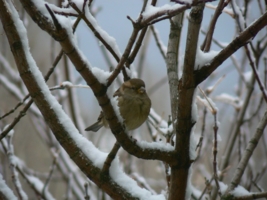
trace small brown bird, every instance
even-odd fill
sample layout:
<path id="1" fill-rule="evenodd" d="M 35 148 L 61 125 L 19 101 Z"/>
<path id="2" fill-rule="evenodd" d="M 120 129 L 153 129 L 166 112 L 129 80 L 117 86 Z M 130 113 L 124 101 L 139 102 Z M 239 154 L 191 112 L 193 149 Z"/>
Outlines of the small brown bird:
<path id="1" fill-rule="evenodd" d="M 145 84 L 143 80 L 134 78 L 123 83 L 119 89 L 114 93 L 113 97 L 117 97 L 118 104 L 119 110 L 121 115 L 124 120 L 124 124 L 127 130 L 133 130 L 137 128 L 142 125 L 147 118 L 149 114 L 151 106 L 151 101 L 146 92 L 145 88 Z M 108 123 L 104 116 L 103 111 L 98 118 L 97 122 L 85 129 L 87 131 L 92 131 L 96 132 L 103 126 L 108 127 Z"/>

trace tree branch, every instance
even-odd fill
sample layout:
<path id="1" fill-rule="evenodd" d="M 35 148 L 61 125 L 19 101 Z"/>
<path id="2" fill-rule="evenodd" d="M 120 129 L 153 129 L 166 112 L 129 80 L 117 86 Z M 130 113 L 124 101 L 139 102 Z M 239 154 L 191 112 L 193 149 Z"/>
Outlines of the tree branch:
<path id="1" fill-rule="evenodd" d="M 229 3 L 224 1 L 225 0 L 220 0 L 217 6 L 216 10 L 212 19 L 209 26 L 208 33 L 207 31 L 206 37 L 201 47 L 201 51 L 202 50 L 205 52 L 209 52 L 213 36 L 213 35 L 217 21 L 223 10 L 227 5 Z"/>
<path id="2" fill-rule="evenodd" d="M 102 189 L 115 199 L 136 199 L 132 194 L 112 179 L 109 175 L 99 176 L 101 169 L 95 166 L 88 156 L 84 153 L 85 149 L 78 147 L 76 139 L 78 138 L 82 139 L 82 136 L 74 132 L 78 132 L 70 121 L 68 121 L 68 129 L 65 124 L 59 119 L 59 115 L 64 118 L 69 120 L 61 109 L 54 110 L 59 104 L 55 101 L 52 107 L 52 95 L 48 93 L 48 89 L 43 80 L 37 77 L 41 75 L 29 51 L 27 40 L 25 38 L 26 31 L 23 26 L 14 7 L 10 7 L 11 5 L 7 5 L 6 1 L 0 0 L 0 17 L 9 42 L 19 71 L 22 79 L 24 82 L 38 108 L 39 108 L 49 126 L 57 139 L 72 159 L 89 178 Z M 67 44 L 62 45 L 64 50 L 69 49 L 70 44 L 68 41 Z M 83 140 L 94 149 L 93 145 L 84 138 Z M 21 27 L 20 32 L 17 31 L 16 27 Z M 96 85 L 99 87 L 96 80 Z"/>
<path id="3" fill-rule="evenodd" d="M 261 29 L 267 25 L 267 12 L 266 12 L 252 24 L 248 27 L 238 36 L 230 43 L 216 56 L 214 58 L 211 62 L 205 65 L 201 68 L 197 70 L 196 69 L 194 73 L 196 86 L 197 85 L 199 84 L 203 81 L 215 70 L 229 57 L 241 47 L 245 45 L 248 41 L 254 38 Z"/>
<path id="4" fill-rule="evenodd" d="M 263 133 L 267 123 L 267 111 L 265 111 L 264 115 L 258 125 L 255 133 L 248 144 L 244 153 L 243 154 L 241 159 L 234 174 L 234 176 L 231 181 L 231 183 L 228 188 L 226 194 L 233 190 L 240 182 L 242 176 L 250 158 L 251 158 L 252 154 L 257 146 L 258 143 Z"/>
<path id="5" fill-rule="evenodd" d="M 190 13 L 186 46 L 183 71 L 182 77 L 179 81 L 178 90 L 178 110 L 177 114 L 176 135 L 176 139 L 175 148 L 179 155 L 183 155 L 178 165 L 171 167 L 171 181 L 170 194 L 169 199 L 186 199 L 186 189 L 188 181 L 189 169 L 192 162 L 189 151 L 190 147 L 190 138 L 191 132 L 196 120 L 192 115 L 192 109 L 194 101 L 195 83 L 194 77 L 193 75 L 194 71 L 195 59 L 198 46 L 198 42 L 199 32 L 203 16 L 204 4 L 198 4 L 197 6 L 193 7 Z"/>
<path id="6" fill-rule="evenodd" d="M 181 13 L 171 18 L 170 23 L 170 29 L 168 45 L 166 59 L 166 65 L 168 78 L 170 94 L 172 117 L 172 124 L 174 128 L 172 135 L 173 134 L 177 133 L 176 132 L 177 112 L 178 104 L 177 98 L 178 100 L 178 63 L 179 47 L 183 21 L 184 13 Z"/>

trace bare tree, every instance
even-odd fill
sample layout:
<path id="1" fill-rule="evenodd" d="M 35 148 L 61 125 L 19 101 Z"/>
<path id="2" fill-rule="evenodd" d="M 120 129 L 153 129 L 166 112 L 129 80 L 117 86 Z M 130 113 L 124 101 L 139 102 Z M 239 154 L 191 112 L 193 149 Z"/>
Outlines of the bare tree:
<path id="1" fill-rule="evenodd" d="M 21 0 L 15 4 L 9 0 L 0 0 L 0 17 L 6 38 L 1 38 L 0 68 L 1 93 L 12 96 L 12 109 L 8 110 L 5 106 L 10 104 L 8 95 L 2 95 L 1 108 L 1 158 L 0 195 L 1 199 L 28 199 L 35 194 L 40 199 L 55 199 L 56 193 L 51 185 L 59 185 L 66 199 L 191 199 L 250 199 L 267 198 L 266 187 L 266 158 L 266 138 L 263 134 L 267 121 L 266 103 L 267 99 L 266 86 L 266 68 L 267 24 L 266 1 L 210 0 L 175 1 L 163 6 L 157 6 L 157 0 L 143 1 L 137 20 L 127 16 L 132 26 L 132 32 L 122 54 L 116 41 L 98 25 L 96 18 L 97 11 L 92 0 L 55 2 L 51 3 L 34 0 Z M 117 111 L 116 101 L 112 95 L 115 89 L 123 82 L 147 72 L 143 70 L 144 60 L 149 42 L 149 36 L 153 36 L 166 67 L 167 74 L 147 91 L 151 94 L 160 87 L 169 87 L 170 111 L 168 120 L 156 112 L 156 105 L 152 108 L 145 127 L 134 132 L 142 132 L 142 137 L 133 135 L 126 130 Z M 21 145 L 11 139 L 25 130 L 17 128 L 20 124 L 26 124 L 25 128 L 39 135 L 50 156 L 46 164 L 51 168 L 44 173 L 39 172 L 26 164 L 27 157 L 21 159 L 15 149 Z M 94 135 L 83 131 L 85 127 L 85 117 L 92 119 L 99 113 L 95 109 L 88 115 L 83 117 L 75 88 L 91 89 L 111 128 Z M 77 27 L 82 20 L 100 43 L 100 50 L 110 70 L 106 71 L 92 66 L 77 44 L 75 33 Z M 51 66 L 49 70 L 41 68 L 30 50 L 31 37 L 27 35 L 29 20 L 37 24 L 39 32 L 47 32 L 52 40 L 50 54 Z M 226 44 L 215 36 L 221 15 L 229 15 L 229 21 L 234 22 L 236 27 L 234 38 Z M 228 60 L 236 73 L 234 79 L 235 91 L 230 83 L 223 91 L 217 91 L 218 86 L 230 72 L 223 71 L 224 62 Z M 163 43 L 155 25 L 165 20 L 169 22 L 170 26 L 167 48 Z M 215 10 L 207 29 L 201 27 L 205 9 Z M 184 53 L 181 50 L 182 30 L 186 21 L 188 26 Z M 28 147 L 30 152 L 43 152 L 39 145 Z M 153 173 L 152 178 L 141 170 L 143 166 Z M 115 137 L 107 141 L 105 132 Z M 26 138 L 28 144 L 36 143 L 30 138 Z M 7 49 L 8 45 L 12 51 L 13 59 Z M 22 121 L 26 113 L 29 122 Z M 138 62 L 138 70 L 132 66 Z M 117 155 L 121 147 L 125 151 Z M 38 53 L 46 50 L 39 47 Z M 102 143 L 109 153 L 104 152 Z M 73 69 L 79 74 L 76 78 Z M 83 79 L 87 85 L 80 84 Z M 14 99 L 20 100 L 16 105 Z M 210 50 L 216 47 L 219 51 Z M 136 60 L 139 52 L 139 62 Z M 61 183 L 55 184 L 58 179 Z M 54 42 L 59 42 L 59 47 Z"/>

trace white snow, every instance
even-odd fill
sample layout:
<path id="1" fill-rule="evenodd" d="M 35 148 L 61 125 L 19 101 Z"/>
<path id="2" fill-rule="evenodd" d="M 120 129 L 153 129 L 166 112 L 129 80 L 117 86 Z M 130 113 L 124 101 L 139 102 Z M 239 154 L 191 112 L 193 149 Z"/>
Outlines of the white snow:
<path id="1" fill-rule="evenodd" d="M 0 60 L 2 71 L 5 71 L 5 76 L 7 76 L 9 80 L 11 80 L 13 82 L 20 82 L 21 80 L 18 72 L 13 69 L 10 64 L 7 60 L 1 53 L 0 51 Z"/>
<path id="2" fill-rule="evenodd" d="M 61 13 L 76 14 L 77 16 L 77 12 L 72 9 L 74 8 L 68 7 L 70 8 L 66 8 L 64 5 L 63 8 L 61 8 L 55 5 L 56 4 L 51 4 L 47 2 L 48 5 L 51 9 L 52 10 L 55 12 Z M 63 2 L 62 4 L 64 4 Z"/>
<path id="3" fill-rule="evenodd" d="M 150 113 L 153 117 L 154 118 L 159 122 L 161 123 L 159 125 L 162 127 L 168 127 L 168 123 L 159 115 L 158 115 L 154 109 L 152 107 L 150 110 Z"/>
<path id="4" fill-rule="evenodd" d="M 13 175 L 12 173 L 13 178 L 13 182 L 16 186 L 17 190 L 18 190 L 22 200 L 28 200 L 28 196 L 27 195 L 23 189 L 19 179 L 18 176 L 18 172 L 15 168 L 19 165 L 24 164 L 15 156 L 14 155 L 14 147 L 11 142 L 11 145 L 8 144 L 6 138 L 1 141 L 1 142 L 4 147 L 9 151 L 7 154 L 9 160 L 10 166 L 13 170 Z M 6 185 L 4 180 L 2 180 L 2 176 L 0 173 L 0 191 L 4 193 L 9 196 L 10 194 L 12 196 L 13 192 L 7 188 L 9 187 Z M 10 137 L 14 136 L 13 135 L 12 133 L 11 135 L 7 135 Z M 12 199 L 16 199 L 17 198 L 10 198 Z M 3 190 L 1 189 L 3 186 Z M 13 131 L 14 130 L 10 131 L 13 132 Z"/>
<path id="5" fill-rule="evenodd" d="M 49 13 L 46 7 L 45 8 L 45 4 L 49 4 L 43 0 L 32 0 L 32 1 L 40 12 L 52 22 L 53 22 L 53 21 L 50 14 Z"/>
<path id="6" fill-rule="evenodd" d="M 199 198 L 201 196 L 202 192 L 203 191 L 201 191 L 192 185 L 191 186 L 192 193 L 195 197 Z M 205 199 L 205 195 L 204 198 L 202 199 Z"/>
<path id="7" fill-rule="evenodd" d="M 44 185 L 42 181 L 36 177 L 27 175 L 25 173 L 25 178 L 31 183 L 32 187 L 34 187 L 38 192 L 42 194 L 43 192 Z M 44 196 L 45 196 L 47 200 L 54 200 L 54 198 L 46 189 L 44 192 Z"/>
<path id="8" fill-rule="evenodd" d="M 61 5 L 63 6 L 61 7 L 67 7 L 69 3 L 69 0 L 63 0 Z"/>
<path id="9" fill-rule="evenodd" d="M 126 67 L 126 69 L 125 67 L 127 75 L 131 78 L 137 78 L 138 76 L 135 68 L 133 64 L 132 64 L 130 68 L 130 69 Z"/>
<path id="10" fill-rule="evenodd" d="M 164 200 L 166 199 L 164 195 L 162 194 L 157 195 L 153 195 L 152 192 L 138 186 L 137 183 L 130 178 L 123 172 L 121 167 L 118 165 L 120 165 L 118 157 L 116 157 L 111 164 L 110 170 L 110 174 L 113 179 L 122 187 L 127 189 L 132 195 L 140 199 L 141 200 Z"/>
<path id="11" fill-rule="evenodd" d="M 45 82 L 43 77 L 36 64 L 29 50 L 27 35 L 26 30 L 21 21 L 15 9 L 12 6 L 12 16 L 15 26 L 16 26 L 22 41 L 22 47 L 26 55 L 26 58 L 29 65 L 29 68 L 34 77 L 35 77 L 36 83 L 41 89 L 43 94 L 50 106 L 55 112 L 60 123 L 65 129 L 76 144 L 87 157 L 92 161 L 94 165 L 100 168 L 102 167 L 107 155 L 108 154 L 102 152 L 93 145 L 91 141 L 90 141 L 81 134 L 78 131 L 72 122 L 68 115 L 66 115 L 61 106 L 56 99 L 50 92 L 48 87 Z M 165 198 L 163 194 L 158 195 L 154 195 L 147 190 L 139 187 L 135 181 L 127 176 L 122 170 L 119 164 L 118 157 L 111 163 L 110 173 L 115 182 L 120 185 L 128 191 L 139 198 L 145 200 L 151 199 L 152 200 L 164 200 Z"/>
<path id="12" fill-rule="evenodd" d="M 200 97 L 201 96 L 197 96 L 197 98 L 198 102 L 207 107 L 212 114 L 216 114 L 218 110 L 218 108 L 217 108 L 215 103 L 213 102 L 211 98 L 207 97 L 205 99 Z"/>
<path id="13" fill-rule="evenodd" d="M 4 194 L 7 199 L 12 200 L 17 200 L 17 198 L 14 194 L 13 192 L 7 185 L 1 174 L 0 175 L 0 193 Z"/>
<path id="14" fill-rule="evenodd" d="M 197 122 L 198 116 L 198 108 L 196 102 L 195 93 L 194 95 L 192 104 L 192 108 L 191 113 L 192 119 L 191 119 L 193 123 Z"/>
<path id="15" fill-rule="evenodd" d="M 104 84 L 105 86 L 106 84 L 108 79 L 111 74 L 111 72 L 105 71 L 97 67 L 93 67 L 92 70 L 93 73 L 100 83 Z"/>
<path id="16" fill-rule="evenodd" d="M 11 129 L 8 134 L 7 136 L 12 137 L 13 137 L 14 133 L 14 129 Z M 4 132 L 10 125 L 11 124 L 9 124 L 5 125 L 5 127 L 3 129 Z"/>
<path id="17" fill-rule="evenodd" d="M 61 83 L 60 86 L 51 87 L 50 90 L 55 88 L 57 89 L 59 87 L 63 87 L 64 89 L 67 88 L 79 88 L 88 89 L 92 89 L 87 85 L 81 84 L 75 85 L 71 82 L 69 81 L 65 81 Z"/>
<path id="18" fill-rule="evenodd" d="M 150 115 L 149 117 L 152 122 L 154 122 L 154 118 L 158 123 L 159 124 L 154 124 L 157 126 L 161 133 L 165 134 L 165 135 L 173 131 L 173 128 L 172 123 L 169 127 L 168 124 L 160 115 L 159 115 L 155 112 L 153 108 L 150 109 L 150 113 L 151 117 Z"/>
<path id="19" fill-rule="evenodd" d="M 9 81 L 4 75 L 0 74 L 0 84 L 6 88 L 8 88 L 6 89 L 19 99 L 23 99 L 25 95 L 23 94 L 22 94 L 21 90 L 19 90 L 17 85 Z"/>
<path id="20" fill-rule="evenodd" d="M 192 130 L 190 136 L 190 144 L 189 155 L 191 160 L 194 160 L 195 159 L 197 155 L 196 150 L 197 142 L 196 137 L 194 131 L 195 130 Z"/>
<path id="21" fill-rule="evenodd" d="M 124 120 L 120 113 L 118 105 L 117 105 L 118 103 L 117 98 L 119 97 L 113 97 L 114 93 L 119 87 L 115 89 L 115 86 L 116 84 L 114 80 L 113 83 L 109 86 L 107 90 L 107 94 L 110 100 L 110 102 L 113 108 L 118 119 L 121 124 L 123 124 Z"/>
<path id="22" fill-rule="evenodd" d="M 110 36 L 108 33 L 99 26 L 96 20 L 91 14 L 89 10 L 88 4 L 89 2 L 88 0 L 87 3 L 85 7 L 85 15 L 86 17 L 94 27 L 96 30 L 101 36 L 109 45 L 114 51 L 118 57 L 121 57 L 121 53 L 118 46 L 115 38 Z M 78 1 L 76 0 L 71 0 L 76 3 Z M 77 0 L 79 1 L 81 0 Z M 82 1 L 83 3 L 83 0 Z"/>
<path id="23" fill-rule="evenodd" d="M 192 0 L 181 0 L 184 2 L 188 4 L 192 4 Z"/>
<path id="24" fill-rule="evenodd" d="M 193 191 L 191 179 L 192 179 L 192 166 L 191 166 L 188 171 L 188 177 L 186 190 L 186 194 L 185 199 L 189 199 L 187 200 L 191 199 L 191 196 Z"/>
<path id="25" fill-rule="evenodd" d="M 137 144 L 142 147 L 145 148 L 150 148 L 157 149 L 163 151 L 173 151 L 174 149 L 174 145 L 173 147 L 170 143 L 166 143 L 162 141 L 154 142 L 138 141 L 137 140 Z"/>
<path id="26" fill-rule="evenodd" d="M 212 51 L 205 53 L 207 52 L 203 52 L 200 48 L 199 46 L 197 49 L 197 50 L 195 62 L 195 67 L 193 68 L 198 69 L 199 69 L 205 65 L 209 63 L 213 60 L 213 58 L 221 51 L 217 51 L 211 50 Z"/>
<path id="27" fill-rule="evenodd" d="M 224 103 L 225 103 L 229 104 L 238 109 L 240 109 L 243 105 L 243 101 L 239 98 L 226 93 L 223 93 L 215 97 L 215 99 Z"/>
<path id="28" fill-rule="evenodd" d="M 195 126 L 194 126 L 191 131 L 190 138 L 190 144 L 189 155 L 191 160 L 194 160 L 196 157 L 196 151 L 195 151 L 197 144 L 196 138 L 194 132 Z M 196 102 L 196 93 L 195 91 L 193 98 L 192 106 L 191 111 L 191 121 L 194 123 L 196 123 L 198 119 L 198 108 Z"/>
<path id="29" fill-rule="evenodd" d="M 236 1 L 233 1 L 231 5 L 232 7 L 233 13 L 238 16 L 236 17 L 240 23 L 239 23 L 241 27 L 240 26 L 241 30 L 239 30 L 240 32 L 244 30 L 245 28 L 245 23 L 246 25 L 243 13 L 242 14 L 241 9 L 236 3 Z"/>
<path id="30" fill-rule="evenodd" d="M 68 35 L 71 40 L 72 44 L 75 48 L 75 49 L 81 57 L 84 63 L 89 67 L 91 66 L 86 57 L 82 52 L 82 51 L 79 50 L 78 45 L 76 38 L 73 33 L 72 25 L 73 23 L 72 19 L 61 15 L 55 14 L 56 17 L 61 26 L 65 29 Z M 33 2 L 38 9 L 38 10 L 42 12 L 42 14 L 46 16 L 52 23 L 54 23 L 45 5 L 46 3 L 50 8 L 50 4 L 42 0 L 33 0 Z M 54 6 L 53 7 L 54 9 Z M 26 39 L 27 41 L 27 38 Z"/>
<path id="31" fill-rule="evenodd" d="M 144 12 L 142 13 L 143 19 L 149 18 L 151 16 L 156 14 L 160 12 L 165 12 L 163 13 L 167 14 L 167 12 L 177 9 L 183 6 L 179 4 L 170 5 L 172 4 L 166 4 L 162 6 L 158 7 L 153 6 L 149 3 L 148 3 Z"/>
<path id="32" fill-rule="evenodd" d="M 239 185 L 234 189 L 234 190 L 229 193 L 233 195 L 236 197 L 248 195 L 251 193 L 249 192 L 243 187 Z"/>
<path id="33" fill-rule="evenodd" d="M 72 83 L 68 81 L 65 81 L 60 84 L 64 87 L 68 87 L 69 88 L 73 86 L 73 83 Z"/>
<path id="34" fill-rule="evenodd" d="M 226 191 L 228 187 L 227 185 L 222 182 L 219 181 L 219 186 L 222 194 L 224 194 Z"/>
<path id="35" fill-rule="evenodd" d="M 252 71 L 250 71 L 252 70 L 248 71 L 243 74 L 245 79 L 245 81 L 249 83 L 251 79 L 252 75 Z"/>
<path id="36" fill-rule="evenodd" d="M 221 142 L 222 140 L 221 135 L 217 133 L 217 142 Z M 216 125 L 219 126 L 219 124 Z M 213 140 L 213 142 L 214 142 L 214 141 Z"/>
<path id="37" fill-rule="evenodd" d="M 27 195 L 23 189 L 20 181 L 18 177 L 18 171 L 15 169 L 14 168 L 13 174 L 14 178 L 13 176 L 13 180 L 15 183 L 17 188 L 20 192 L 20 194 L 22 198 L 22 200 L 28 200 L 28 196 Z M 10 152 L 8 154 L 10 165 L 11 167 L 15 168 L 22 163 L 15 155 L 14 157 L 14 150 L 12 145 L 11 145 L 9 150 Z M 7 149 L 7 145 L 6 140 L 4 145 L 6 146 Z"/>

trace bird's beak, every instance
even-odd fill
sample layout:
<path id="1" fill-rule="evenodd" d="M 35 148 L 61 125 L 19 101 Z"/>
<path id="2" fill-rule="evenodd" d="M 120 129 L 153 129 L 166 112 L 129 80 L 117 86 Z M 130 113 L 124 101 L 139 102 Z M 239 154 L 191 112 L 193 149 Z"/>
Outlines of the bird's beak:
<path id="1" fill-rule="evenodd" d="M 144 87 L 142 87 L 138 89 L 138 93 L 141 94 L 145 93 L 145 91 L 146 91 Z"/>

